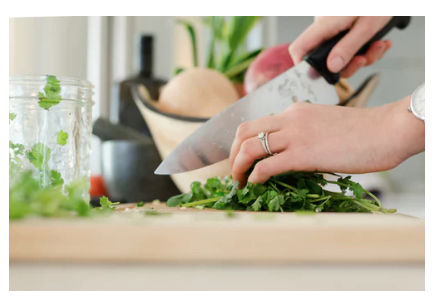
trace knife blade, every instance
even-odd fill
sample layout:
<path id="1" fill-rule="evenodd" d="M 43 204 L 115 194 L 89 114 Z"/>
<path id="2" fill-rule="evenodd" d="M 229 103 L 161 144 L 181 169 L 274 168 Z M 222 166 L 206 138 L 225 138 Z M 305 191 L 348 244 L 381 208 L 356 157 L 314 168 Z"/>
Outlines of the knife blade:
<path id="1" fill-rule="evenodd" d="M 317 49 L 308 54 L 303 61 L 270 81 L 238 101 L 209 120 L 177 146 L 159 166 L 154 173 L 163 175 L 176 174 L 194 170 L 219 162 L 228 158 L 235 135 L 240 124 L 273 114 L 278 114 L 294 103 L 307 100 L 315 104 L 326 104 L 335 105 L 340 102 L 334 86 L 339 80 L 339 73 L 331 73 L 327 67 L 327 57 L 331 50 L 348 31 L 343 31 L 330 40 L 324 43 Z M 379 40 L 393 28 L 397 27 L 401 29 L 405 28 L 410 22 L 410 17 L 393 17 L 389 23 L 358 51 L 356 55 L 363 54 L 367 51 L 372 42 Z"/>

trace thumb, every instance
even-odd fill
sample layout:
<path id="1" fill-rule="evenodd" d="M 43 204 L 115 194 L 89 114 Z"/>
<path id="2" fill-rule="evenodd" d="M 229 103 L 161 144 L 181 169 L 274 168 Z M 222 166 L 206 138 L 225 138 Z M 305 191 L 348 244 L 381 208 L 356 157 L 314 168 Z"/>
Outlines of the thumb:
<path id="1" fill-rule="evenodd" d="M 295 65 L 300 62 L 301 62 L 306 54 L 320 45 L 325 41 L 333 37 L 341 31 L 351 27 L 352 24 L 356 17 L 317 17 L 313 23 L 292 43 L 289 48 L 289 52 Z"/>

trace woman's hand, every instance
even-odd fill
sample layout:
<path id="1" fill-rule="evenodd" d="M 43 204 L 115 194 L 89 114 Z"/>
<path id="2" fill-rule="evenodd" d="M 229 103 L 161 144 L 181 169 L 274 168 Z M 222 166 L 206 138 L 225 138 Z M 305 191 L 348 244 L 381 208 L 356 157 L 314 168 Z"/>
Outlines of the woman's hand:
<path id="1" fill-rule="evenodd" d="M 233 179 L 243 185 L 247 182 L 246 173 L 256 160 L 267 157 L 260 141 L 256 136 L 261 132 L 269 132 L 268 141 L 271 152 L 277 154 L 259 162 L 251 174 L 248 181 L 254 183 L 263 183 L 271 177 L 291 170 L 333 172 L 353 174 L 374 172 L 392 169 L 411 156 L 423 151 L 425 147 L 425 128 L 423 123 L 407 110 L 410 102 L 410 96 L 403 100 L 380 107 L 367 109 L 305 103 L 296 103 L 278 115 L 266 117 L 242 124 L 238 129 L 230 154 L 230 160 Z"/>
<path id="2" fill-rule="evenodd" d="M 319 17 L 315 18 L 315 22 L 304 31 L 291 45 L 289 50 L 292 58 L 295 64 L 299 63 L 307 53 L 342 31 L 348 29 L 350 30 L 331 51 L 327 60 L 327 65 L 330 71 L 335 73 L 340 72 L 342 77 L 346 78 L 352 76 L 360 67 L 371 65 L 383 56 L 392 45 L 391 41 L 375 41 L 364 55 L 355 56 L 358 50 L 366 43 L 381 29 L 389 22 L 392 17 L 378 16 L 366 16 L 362 17 L 350 16 L 345 17 Z"/>

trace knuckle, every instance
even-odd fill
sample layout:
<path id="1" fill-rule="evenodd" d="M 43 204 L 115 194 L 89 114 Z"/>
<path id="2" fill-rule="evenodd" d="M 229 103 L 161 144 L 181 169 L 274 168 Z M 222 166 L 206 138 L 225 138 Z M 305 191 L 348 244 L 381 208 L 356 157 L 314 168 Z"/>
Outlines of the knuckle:
<path id="1" fill-rule="evenodd" d="M 255 176 L 259 179 L 263 179 L 267 174 L 267 164 L 266 166 L 265 161 L 260 161 L 262 162 L 257 163 L 255 169 L 254 168 Z"/>
<path id="2" fill-rule="evenodd" d="M 243 137 L 244 135 L 247 131 L 249 126 L 248 122 L 243 122 L 245 123 L 240 124 L 237 130 L 236 136 L 239 138 Z"/>
<path id="3" fill-rule="evenodd" d="M 241 152 L 245 155 L 249 156 L 251 155 L 252 145 L 252 141 L 253 140 L 249 139 L 247 140 L 246 140 L 242 143 L 241 148 Z"/>

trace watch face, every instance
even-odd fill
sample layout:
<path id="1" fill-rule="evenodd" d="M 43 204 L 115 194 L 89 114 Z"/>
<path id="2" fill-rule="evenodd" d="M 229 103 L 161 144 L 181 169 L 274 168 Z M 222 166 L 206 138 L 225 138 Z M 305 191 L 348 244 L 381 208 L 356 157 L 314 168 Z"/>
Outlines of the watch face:
<path id="1" fill-rule="evenodd" d="M 418 117 L 423 120 L 424 120 L 425 116 L 425 85 L 423 82 L 416 90 L 413 94 L 412 96 L 411 107 L 413 113 Z"/>

